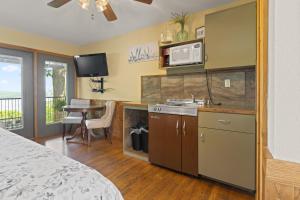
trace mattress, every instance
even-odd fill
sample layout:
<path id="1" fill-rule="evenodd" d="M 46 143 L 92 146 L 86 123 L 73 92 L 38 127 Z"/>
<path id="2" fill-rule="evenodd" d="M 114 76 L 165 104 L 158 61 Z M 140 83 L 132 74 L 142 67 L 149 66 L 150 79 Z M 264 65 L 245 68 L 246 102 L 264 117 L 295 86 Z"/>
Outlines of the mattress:
<path id="1" fill-rule="evenodd" d="M 37 200 L 41 199 L 46 200 L 106 200 L 123 200 L 121 193 L 112 182 L 95 170 L 74 160 L 60 154 L 50 149 L 1 128 L 0 129 L 0 199 L 7 200 Z"/>

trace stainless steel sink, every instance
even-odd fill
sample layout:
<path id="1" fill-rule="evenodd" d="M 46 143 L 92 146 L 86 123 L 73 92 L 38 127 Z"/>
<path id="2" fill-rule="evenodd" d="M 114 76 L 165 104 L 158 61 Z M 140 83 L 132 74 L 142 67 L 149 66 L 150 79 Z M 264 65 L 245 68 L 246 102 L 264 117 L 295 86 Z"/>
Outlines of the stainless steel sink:
<path id="1" fill-rule="evenodd" d="M 166 102 L 167 105 L 176 106 L 198 106 L 203 105 L 205 104 L 205 100 L 203 99 L 194 99 L 196 100 L 192 99 L 168 99 Z"/>
<path id="2" fill-rule="evenodd" d="M 167 102 L 166 105 L 173 106 L 181 106 L 185 107 L 186 106 L 198 106 L 198 104 L 196 103 L 181 103 L 175 102 L 177 103 L 171 102 Z"/>
<path id="3" fill-rule="evenodd" d="M 198 107 L 204 104 L 204 102 L 203 100 L 183 99 L 168 99 L 166 103 L 162 104 L 149 105 L 148 107 L 148 111 L 151 112 L 158 113 L 175 114 L 180 115 L 197 116 L 198 111 Z"/>
<path id="4" fill-rule="evenodd" d="M 197 111 L 198 106 L 178 106 L 163 104 L 159 104 L 151 105 L 152 104 L 148 105 L 148 111 L 151 113 L 160 113 L 169 114 L 182 115 L 193 116 L 197 116 Z"/>

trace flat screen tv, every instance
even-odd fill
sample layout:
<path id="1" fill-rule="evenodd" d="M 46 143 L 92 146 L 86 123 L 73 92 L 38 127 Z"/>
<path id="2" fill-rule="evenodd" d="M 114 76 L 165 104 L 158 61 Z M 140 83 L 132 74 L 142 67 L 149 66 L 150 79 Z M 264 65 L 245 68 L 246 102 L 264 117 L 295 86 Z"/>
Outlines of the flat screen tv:
<path id="1" fill-rule="evenodd" d="M 106 54 L 104 53 L 100 53 L 98 54 L 94 54 L 84 55 L 74 56 L 74 61 L 76 69 L 77 76 L 80 77 L 97 77 L 108 76 L 108 69 L 107 65 Z"/>

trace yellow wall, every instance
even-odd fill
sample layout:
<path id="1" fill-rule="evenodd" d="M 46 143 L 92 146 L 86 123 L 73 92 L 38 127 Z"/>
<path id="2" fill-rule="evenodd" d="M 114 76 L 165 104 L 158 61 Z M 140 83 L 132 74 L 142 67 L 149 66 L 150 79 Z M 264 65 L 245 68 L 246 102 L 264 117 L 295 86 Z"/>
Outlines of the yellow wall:
<path id="1" fill-rule="evenodd" d="M 144 75 L 159 74 L 163 74 L 165 71 L 158 69 L 158 61 L 143 62 L 135 64 L 128 64 L 128 53 L 129 49 L 132 45 L 141 44 L 158 41 L 162 25 L 153 27 L 147 28 L 133 32 L 129 34 L 121 36 L 94 44 L 83 47 L 80 52 L 82 54 L 88 53 L 105 52 L 107 53 L 109 69 L 109 77 L 105 78 L 107 81 L 104 86 L 111 89 L 103 94 L 91 93 L 90 90 L 88 78 L 79 79 L 78 88 L 79 89 L 78 93 L 81 98 L 99 98 L 103 99 L 126 100 L 139 100 L 140 94 L 140 76 Z"/>
<path id="2" fill-rule="evenodd" d="M 169 29 L 171 23 L 167 22 L 162 24 L 157 25 L 134 31 L 121 36 L 88 45 L 82 46 L 79 53 L 82 54 L 102 52 L 107 52 L 110 76 L 106 78 L 105 88 L 112 88 L 103 94 L 92 93 L 89 84 L 89 80 L 86 78 L 82 78 L 78 80 L 78 94 L 80 98 L 107 99 L 119 100 L 140 101 L 141 91 L 140 76 L 146 75 L 165 74 L 165 70 L 160 70 L 158 66 L 158 61 L 143 62 L 134 64 L 128 64 L 128 56 L 129 48 L 136 45 L 152 42 L 156 42 L 160 39 L 160 34 L 168 25 Z M 188 29 L 192 40 L 194 37 L 195 28 L 204 25 L 204 18 L 205 14 L 225 9 L 246 3 L 252 2 L 255 0 L 239 0 L 232 3 L 215 8 L 195 13 L 191 15 L 188 25 Z"/>
<path id="3" fill-rule="evenodd" d="M 8 28 L 4 27 L 0 27 L 0 43 L 2 43 L 20 46 L 30 48 L 56 53 L 68 55 L 73 55 L 77 54 L 79 50 L 79 46 L 73 45 L 57 40 L 51 39 L 37 35 L 18 31 Z"/>
<path id="4" fill-rule="evenodd" d="M 122 100 L 139 101 L 141 94 L 141 86 L 140 81 L 142 76 L 146 75 L 165 74 L 165 70 L 160 70 L 158 66 L 158 60 L 133 64 L 128 64 L 128 56 L 129 48 L 136 45 L 152 42 L 158 42 L 160 37 L 160 33 L 168 27 L 170 29 L 177 29 L 169 22 L 164 23 L 137 30 L 123 35 L 106 40 L 79 47 L 75 45 L 33 34 L 21 32 L 8 28 L 0 27 L 0 43 L 10 44 L 20 46 L 41 50 L 68 55 L 72 55 L 92 53 L 107 52 L 110 76 L 105 79 L 105 88 L 111 88 L 103 94 L 96 93 L 92 93 L 89 84 L 89 80 L 86 78 L 82 78 L 78 79 L 78 96 L 82 98 L 107 99 Z M 195 28 L 204 25 L 204 18 L 205 14 L 221 10 L 246 3 L 256 1 L 254 0 L 238 0 L 238 1 L 215 8 L 195 13 L 191 15 L 187 28 L 190 34 L 190 38 L 193 39 L 194 37 Z"/>

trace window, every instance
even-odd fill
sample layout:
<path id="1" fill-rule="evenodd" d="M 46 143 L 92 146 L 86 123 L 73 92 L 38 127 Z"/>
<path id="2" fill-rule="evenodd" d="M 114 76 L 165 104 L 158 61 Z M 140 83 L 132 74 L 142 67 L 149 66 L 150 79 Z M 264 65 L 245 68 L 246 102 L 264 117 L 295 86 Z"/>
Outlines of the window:
<path id="1" fill-rule="evenodd" d="M 46 124 L 50 124 L 60 122 L 65 115 L 62 109 L 62 107 L 66 105 L 66 88 L 67 82 L 66 84 L 67 78 L 67 64 L 65 63 L 56 62 L 52 61 L 45 61 L 45 78 L 46 82 L 45 86 L 46 98 Z"/>
<path id="2" fill-rule="evenodd" d="M 22 90 L 22 58 L 18 57 L 4 55 L 0 55 L 0 121 L 4 124 L 6 128 L 10 130 L 19 129 L 23 128 L 23 113 Z"/>

